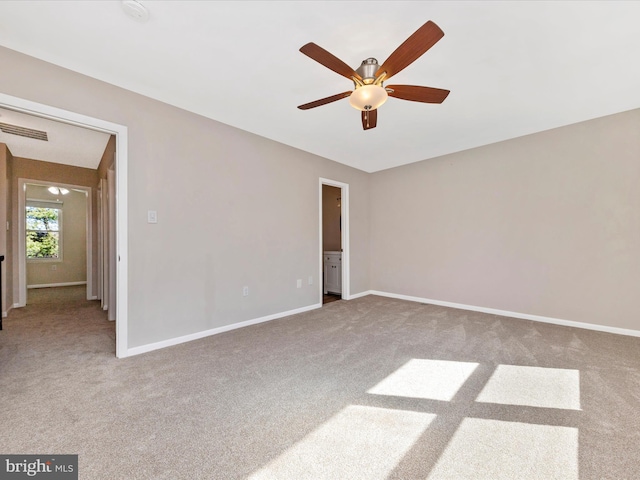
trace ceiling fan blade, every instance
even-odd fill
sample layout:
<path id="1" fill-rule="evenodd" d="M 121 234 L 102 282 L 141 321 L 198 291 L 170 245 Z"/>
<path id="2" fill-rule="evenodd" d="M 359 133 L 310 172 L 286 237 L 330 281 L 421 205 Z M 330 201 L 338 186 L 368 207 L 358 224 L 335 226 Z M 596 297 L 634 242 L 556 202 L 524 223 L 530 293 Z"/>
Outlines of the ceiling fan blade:
<path id="1" fill-rule="evenodd" d="M 377 109 L 373 109 L 375 110 L 363 111 L 361 112 L 362 124 L 364 130 L 375 128 L 377 124 Z"/>
<path id="2" fill-rule="evenodd" d="M 300 52 L 304 54 L 333 71 L 349 79 L 355 77 L 360 80 L 362 80 L 361 76 L 345 63 L 326 50 L 311 42 L 300 48 Z"/>
<path id="3" fill-rule="evenodd" d="M 421 86 L 403 85 L 391 85 L 386 87 L 389 96 L 405 100 L 427 103 L 433 103 L 437 104 L 441 103 L 446 99 L 450 92 L 449 90 Z"/>
<path id="4" fill-rule="evenodd" d="M 321 99 L 305 104 L 296 107 L 302 110 L 306 110 L 320 106 L 337 101 L 341 99 L 349 97 L 353 91 L 348 91 Z"/>
<path id="5" fill-rule="evenodd" d="M 392 53 L 378 70 L 375 75 L 377 77 L 386 71 L 386 79 L 398 73 L 416 60 L 427 51 L 444 36 L 444 32 L 432 21 L 428 21 L 415 32 Z"/>

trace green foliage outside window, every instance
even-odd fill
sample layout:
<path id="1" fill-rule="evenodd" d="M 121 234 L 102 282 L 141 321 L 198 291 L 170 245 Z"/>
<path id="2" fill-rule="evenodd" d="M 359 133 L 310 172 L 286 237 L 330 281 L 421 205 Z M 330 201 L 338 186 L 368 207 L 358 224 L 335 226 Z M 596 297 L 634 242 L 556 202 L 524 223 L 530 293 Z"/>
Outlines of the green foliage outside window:
<path id="1" fill-rule="evenodd" d="M 60 216 L 61 210 L 54 208 L 47 208 L 26 206 L 26 250 L 28 259 L 46 258 L 47 259 L 56 259 L 60 257 L 59 253 Z"/>

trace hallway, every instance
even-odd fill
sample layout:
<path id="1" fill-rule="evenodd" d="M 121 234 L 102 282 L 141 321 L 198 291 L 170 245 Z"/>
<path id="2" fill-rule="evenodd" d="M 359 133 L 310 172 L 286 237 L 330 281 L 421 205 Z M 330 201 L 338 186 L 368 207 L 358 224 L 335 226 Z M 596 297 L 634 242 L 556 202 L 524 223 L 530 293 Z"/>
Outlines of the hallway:
<path id="1" fill-rule="evenodd" d="M 78 361 L 88 356 L 98 355 L 111 357 L 115 355 L 115 323 L 107 321 L 107 313 L 101 310 L 99 301 L 86 301 L 86 286 L 79 286 L 33 289 L 28 290 L 28 302 L 26 307 L 13 309 L 3 323 L 4 329 L 0 334 L 0 365 L 2 365 L 2 381 L 15 375 L 25 375 L 29 373 L 36 373 L 35 369 L 39 366 L 50 368 L 56 364 L 60 366 L 71 361 Z M 34 362 L 32 357 L 38 357 L 40 361 Z M 20 371 L 29 364 L 28 371 Z"/>

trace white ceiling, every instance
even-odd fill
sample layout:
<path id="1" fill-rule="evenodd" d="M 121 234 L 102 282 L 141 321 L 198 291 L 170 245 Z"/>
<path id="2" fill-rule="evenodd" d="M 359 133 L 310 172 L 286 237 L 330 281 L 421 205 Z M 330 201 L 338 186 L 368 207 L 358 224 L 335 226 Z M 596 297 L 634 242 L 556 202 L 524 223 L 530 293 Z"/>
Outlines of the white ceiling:
<path id="1" fill-rule="evenodd" d="M 284 1 L 232 2 L 140 0 L 150 11 L 149 21 L 143 24 L 125 15 L 119 1 L 0 1 L 0 44 L 19 51 L 289 145 L 371 172 L 640 107 L 640 2 L 587 1 L 411 2 L 389 1 Z M 363 132 L 359 113 L 344 100 L 304 112 L 295 106 L 351 89 L 352 83 L 297 51 L 306 42 L 314 42 L 355 68 L 365 58 L 374 56 L 381 62 L 426 20 L 433 20 L 446 34 L 431 50 L 393 78 L 392 83 L 430 86 L 452 90 L 442 106 L 391 99 L 379 109 L 377 128 Z"/>
<path id="2" fill-rule="evenodd" d="M 19 126 L 47 132 L 48 141 L 29 138 L 0 131 L 0 142 L 7 144 L 13 156 L 95 169 L 98 167 L 110 136 L 108 134 L 18 112 L 0 108 L 0 123 Z"/>

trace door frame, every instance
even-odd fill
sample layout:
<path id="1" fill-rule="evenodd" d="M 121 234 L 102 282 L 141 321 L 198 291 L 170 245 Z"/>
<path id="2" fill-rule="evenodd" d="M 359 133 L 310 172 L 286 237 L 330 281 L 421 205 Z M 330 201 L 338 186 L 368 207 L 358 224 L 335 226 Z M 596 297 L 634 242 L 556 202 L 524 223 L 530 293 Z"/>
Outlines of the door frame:
<path id="1" fill-rule="evenodd" d="M 320 177 L 319 180 L 319 252 L 318 256 L 319 260 L 319 279 L 318 283 L 319 295 L 319 304 L 323 305 L 323 279 L 324 275 L 323 258 L 323 201 L 322 186 L 325 185 L 341 188 L 341 222 L 342 274 L 342 290 L 341 294 L 343 299 L 348 300 L 351 298 L 350 293 L 350 254 L 349 231 L 350 226 L 349 215 L 349 184 L 338 181 Z"/>
<path id="2" fill-rule="evenodd" d="M 127 225 L 128 221 L 127 210 L 128 154 L 128 130 L 126 126 L 24 99 L 8 95 L 0 92 L 0 107 L 77 126 L 115 135 L 116 139 L 116 242 L 116 292 L 117 296 L 116 311 L 116 354 L 118 358 L 128 357 L 128 232 Z"/>
<path id="3" fill-rule="evenodd" d="M 81 190 L 86 194 L 85 204 L 86 211 L 85 216 L 86 223 L 85 228 L 86 240 L 85 244 L 86 252 L 86 296 L 87 300 L 92 300 L 96 298 L 93 286 L 93 279 L 94 275 L 92 265 L 93 260 L 92 217 L 92 187 L 55 182 L 50 182 L 41 180 L 18 178 L 18 272 L 19 286 L 18 307 L 26 307 L 28 281 L 26 273 L 26 205 L 27 201 L 26 192 L 26 184 L 44 186 L 54 184 L 68 189 Z M 63 214 L 63 224 L 65 218 Z"/>

